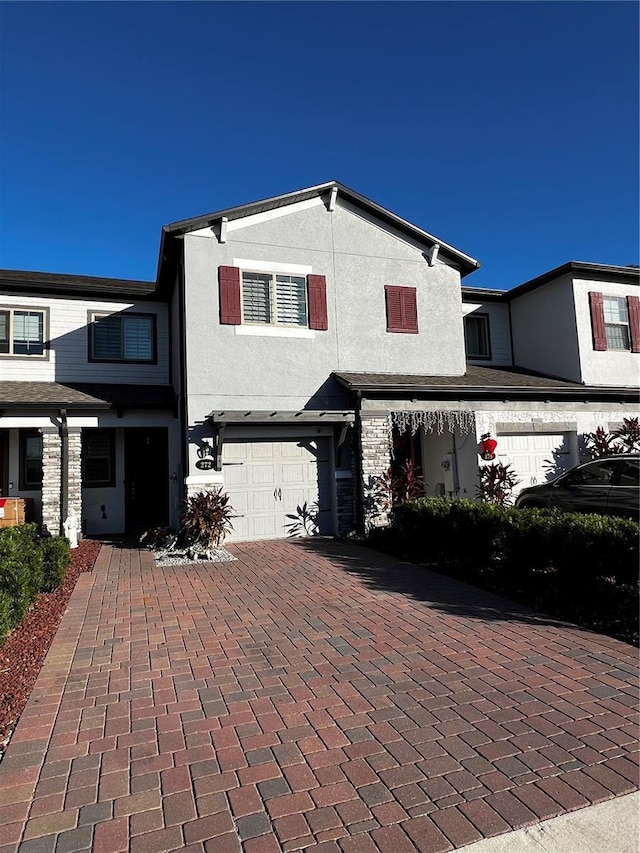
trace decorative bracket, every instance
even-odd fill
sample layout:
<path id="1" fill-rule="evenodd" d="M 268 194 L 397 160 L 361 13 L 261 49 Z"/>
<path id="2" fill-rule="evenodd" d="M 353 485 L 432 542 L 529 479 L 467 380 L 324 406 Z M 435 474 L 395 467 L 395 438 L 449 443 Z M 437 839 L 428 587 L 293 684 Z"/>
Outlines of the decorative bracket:
<path id="1" fill-rule="evenodd" d="M 435 243 L 428 252 L 426 252 L 427 259 L 429 266 L 434 266 L 436 262 L 441 244 Z"/>
<path id="2" fill-rule="evenodd" d="M 338 192 L 338 188 L 334 186 L 331 190 L 328 204 L 327 208 L 328 212 L 333 212 L 335 209 L 335 205 Z"/>

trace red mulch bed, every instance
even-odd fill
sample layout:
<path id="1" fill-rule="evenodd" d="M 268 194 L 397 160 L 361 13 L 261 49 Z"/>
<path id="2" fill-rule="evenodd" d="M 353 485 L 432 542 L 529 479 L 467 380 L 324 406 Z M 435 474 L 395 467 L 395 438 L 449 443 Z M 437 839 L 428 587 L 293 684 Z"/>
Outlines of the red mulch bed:
<path id="1" fill-rule="evenodd" d="M 40 593 L 31 606 L 21 624 L 10 633 L 0 648 L 0 759 L 4 753 L 17 722 L 25 706 L 56 632 L 80 573 L 92 570 L 101 547 L 99 542 L 84 539 L 72 553 L 72 562 L 67 571 L 64 584 L 52 593 Z"/>

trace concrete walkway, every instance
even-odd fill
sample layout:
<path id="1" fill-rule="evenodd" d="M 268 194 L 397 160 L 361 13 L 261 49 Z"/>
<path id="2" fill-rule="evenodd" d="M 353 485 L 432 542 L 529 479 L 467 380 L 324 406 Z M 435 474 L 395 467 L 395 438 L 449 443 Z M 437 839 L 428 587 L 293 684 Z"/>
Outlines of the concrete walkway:
<path id="1" fill-rule="evenodd" d="M 104 546 L 93 573 L 81 576 L 54 644 L 0 768 L 0 853 L 92 850 L 96 853 L 149 853 L 174 850 L 259 853 L 313 848 L 318 853 L 441 853 L 601 803 L 639 788 L 637 654 L 631 646 L 562 624 L 478 590 L 351 545 L 314 540 L 233 546 L 237 562 L 157 569 L 149 553 Z M 629 832 L 621 817 L 606 853 L 627 853 Z M 589 808 L 570 817 L 588 816 L 603 828 L 607 820 Z M 517 846 L 477 848 L 484 852 L 528 849 Z M 624 796 L 618 802 L 627 816 L 634 803 Z"/>

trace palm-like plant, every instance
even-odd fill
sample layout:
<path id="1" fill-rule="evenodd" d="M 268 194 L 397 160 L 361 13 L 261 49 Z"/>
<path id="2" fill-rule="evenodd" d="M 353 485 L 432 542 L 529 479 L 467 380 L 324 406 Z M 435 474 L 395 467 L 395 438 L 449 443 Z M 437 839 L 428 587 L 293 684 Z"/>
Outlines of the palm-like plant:
<path id="1" fill-rule="evenodd" d="M 187 498 L 182 518 L 181 531 L 191 547 L 199 548 L 206 552 L 210 552 L 219 547 L 225 536 L 232 528 L 233 509 L 229 504 L 229 496 L 219 488 L 211 491 L 198 493 Z"/>

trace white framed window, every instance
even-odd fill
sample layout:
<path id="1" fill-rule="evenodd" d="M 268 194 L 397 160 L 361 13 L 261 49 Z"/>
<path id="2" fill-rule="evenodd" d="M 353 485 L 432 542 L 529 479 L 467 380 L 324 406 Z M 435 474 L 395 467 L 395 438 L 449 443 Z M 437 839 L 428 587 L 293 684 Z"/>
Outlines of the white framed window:
<path id="1" fill-rule="evenodd" d="M 46 309 L 11 308 L 3 306 L 0 310 L 0 356 L 47 358 L 47 352 L 45 344 Z"/>
<path id="2" fill-rule="evenodd" d="M 464 328 L 465 334 L 466 354 L 468 358 L 477 359 L 491 359 L 491 352 L 489 332 L 489 319 L 487 314 L 481 313 L 474 313 L 464 317 Z"/>
<path id="3" fill-rule="evenodd" d="M 145 314 L 105 314 L 90 312 L 89 321 L 89 360 L 97 362 L 117 362 L 156 363 L 155 329 L 155 315 Z"/>
<path id="4" fill-rule="evenodd" d="M 603 296 L 603 306 L 607 349 L 612 350 L 631 350 L 631 343 L 629 323 L 629 315 L 627 301 L 624 297 L 615 297 Z"/>
<path id="5" fill-rule="evenodd" d="M 243 272 L 241 284 L 242 323 L 253 324 L 304 327 L 308 327 L 307 289 L 305 276 L 297 275 L 257 272 Z"/>

